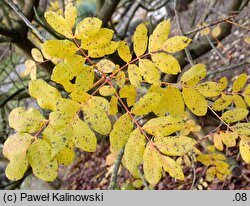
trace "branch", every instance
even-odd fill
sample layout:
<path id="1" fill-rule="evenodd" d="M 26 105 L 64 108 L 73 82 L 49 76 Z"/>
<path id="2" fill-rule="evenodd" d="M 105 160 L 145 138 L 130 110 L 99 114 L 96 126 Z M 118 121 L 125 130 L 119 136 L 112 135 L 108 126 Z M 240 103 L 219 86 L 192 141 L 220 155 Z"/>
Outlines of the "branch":
<path id="1" fill-rule="evenodd" d="M 124 146 L 119 152 L 117 156 L 116 160 L 114 164 L 114 166 L 111 177 L 111 181 L 108 188 L 110 190 L 114 190 L 116 186 L 117 182 L 118 172 L 121 162 L 122 158 L 124 154 Z"/>
<path id="2" fill-rule="evenodd" d="M 40 33 L 36 28 L 26 17 L 18 7 L 10 0 L 5 0 L 5 1 L 16 13 L 24 22 L 37 36 L 42 42 L 45 42 L 46 40 Z"/>

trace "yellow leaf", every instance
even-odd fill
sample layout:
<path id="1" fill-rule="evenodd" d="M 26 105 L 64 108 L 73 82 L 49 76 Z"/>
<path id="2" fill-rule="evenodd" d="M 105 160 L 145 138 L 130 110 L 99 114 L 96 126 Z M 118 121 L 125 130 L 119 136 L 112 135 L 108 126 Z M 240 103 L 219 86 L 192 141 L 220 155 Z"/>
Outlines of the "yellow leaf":
<path id="1" fill-rule="evenodd" d="M 95 35 L 91 36 L 86 39 L 82 39 L 81 44 L 81 48 L 82 48 L 86 50 L 99 48 L 103 46 L 104 45 L 108 44 L 112 39 L 114 32 L 113 30 L 105 28 L 101 28 Z"/>
<path id="2" fill-rule="evenodd" d="M 131 61 L 132 57 L 132 55 L 130 51 L 130 49 L 127 42 L 126 41 L 122 41 L 118 43 L 118 47 L 117 50 L 119 55 L 123 61 L 127 62 L 127 63 Z"/>
<path id="3" fill-rule="evenodd" d="M 250 136 L 250 123 L 239 123 L 235 124 L 232 128 L 234 132 L 235 131 L 241 136 Z"/>
<path id="4" fill-rule="evenodd" d="M 211 182 L 214 180 L 216 174 L 216 170 L 215 167 L 209 167 L 206 172 L 206 181 Z"/>
<path id="5" fill-rule="evenodd" d="M 133 37 L 134 43 L 133 48 L 134 46 L 134 51 L 137 57 L 138 57 L 144 54 L 147 48 L 148 41 L 148 37 L 147 35 L 148 31 L 145 25 L 142 23 L 141 25 L 140 23 L 137 27 Z"/>
<path id="6" fill-rule="evenodd" d="M 132 108 L 131 112 L 136 115 L 141 116 L 145 115 L 153 111 L 156 106 L 157 106 L 159 102 L 161 97 L 160 96 L 158 93 L 148 93 L 142 97 L 135 103 L 133 108 Z"/>
<path id="7" fill-rule="evenodd" d="M 90 96 L 90 98 L 86 103 L 85 101 L 84 108 L 87 109 L 89 108 L 90 110 L 92 107 L 97 109 L 99 109 L 97 108 L 102 109 L 107 112 L 108 110 L 109 112 L 109 101 L 106 99 L 102 97 L 94 96 Z"/>
<path id="8" fill-rule="evenodd" d="M 34 60 L 41 63 L 42 62 L 44 61 L 42 54 L 43 53 L 39 52 L 41 51 L 36 48 L 34 48 L 31 50 L 31 54 Z"/>
<path id="9" fill-rule="evenodd" d="M 196 142 L 195 140 L 189 137 L 185 136 L 170 136 L 166 137 L 162 136 L 156 136 L 155 139 L 155 144 L 158 149 L 163 153 L 169 156 L 182 156 L 191 150 L 193 150 L 192 149 Z"/>
<path id="10" fill-rule="evenodd" d="M 219 84 L 221 91 L 225 90 L 227 86 L 228 82 L 227 78 L 226 77 L 222 77 L 219 81 Z"/>
<path id="11" fill-rule="evenodd" d="M 51 148 L 49 144 L 44 140 L 40 139 L 36 139 L 29 147 L 27 153 L 28 160 L 32 168 L 34 175 L 39 178 L 45 181 L 53 181 L 57 176 L 58 165 L 56 160 L 51 158 Z"/>
<path id="12" fill-rule="evenodd" d="M 84 70 L 76 77 L 76 88 L 81 91 L 85 92 L 89 91 L 92 87 L 94 80 L 94 70 L 92 66 L 86 66 L 82 69 Z"/>
<path id="13" fill-rule="evenodd" d="M 151 143 L 148 143 L 144 152 L 143 159 L 143 168 L 145 176 L 145 177 L 150 184 L 154 185 L 158 183 L 162 176 L 162 161 L 161 157 L 158 153 L 157 151 Z"/>
<path id="14" fill-rule="evenodd" d="M 148 88 L 148 93 L 153 92 L 153 93 L 157 93 L 161 95 L 164 93 L 164 89 L 159 86 L 151 85 L 149 89 Z"/>
<path id="15" fill-rule="evenodd" d="M 181 68 L 177 59 L 170 55 L 162 52 L 160 53 L 155 53 L 151 54 L 152 60 L 158 69 L 165 73 L 170 74 L 178 74 L 181 70 Z"/>
<path id="16" fill-rule="evenodd" d="M 244 99 L 249 107 L 250 107 L 250 84 L 248 85 L 247 86 L 243 93 Z"/>
<path id="17" fill-rule="evenodd" d="M 136 98 L 136 88 L 132 85 L 125 85 L 119 92 L 119 94 L 121 98 L 125 98 L 127 99 L 127 103 L 128 107 L 132 106 L 135 102 Z"/>
<path id="18" fill-rule="evenodd" d="M 70 23 L 65 20 L 62 16 L 57 14 L 57 13 L 50 11 L 47 12 L 46 11 L 44 16 L 50 26 L 56 31 L 64 36 L 68 38 L 73 38 L 73 35 Z"/>
<path id="19" fill-rule="evenodd" d="M 72 126 L 73 132 L 73 137 L 72 139 L 75 146 L 76 147 L 80 148 L 85 151 L 90 152 L 94 152 L 96 149 L 97 143 L 97 139 L 94 133 L 85 122 L 84 122 L 78 118 L 74 121 L 74 122 Z"/>
<path id="20" fill-rule="evenodd" d="M 99 90 L 99 93 L 103 96 L 109 96 L 115 93 L 116 92 L 115 88 L 112 87 L 108 85 L 104 85 L 106 86 L 102 86 Z"/>
<path id="21" fill-rule="evenodd" d="M 68 142 L 68 143 L 55 157 L 59 164 L 65 165 L 67 166 L 69 165 L 74 161 L 75 157 L 74 146 L 72 142 Z"/>
<path id="22" fill-rule="evenodd" d="M 167 39 L 163 46 L 163 50 L 169 53 L 173 53 L 184 49 L 189 45 L 192 40 L 184 36 L 175 36 L 171 38 Z"/>
<path id="23" fill-rule="evenodd" d="M 230 123 L 236 122 L 242 120 L 247 117 L 247 116 L 249 112 L 247 109 L 241 109 L 240 108 L 236 109 L 227 111 L 224 113 L 223 112 L 222 118 L 225 122 Z"/>
<path id="24" fill-rule="evenodd" d="M 39 79 L 37 80 L 32 80 L 29 84 L 29 89 L 30 95 L 34 98 L 36 98 L 38 103 L 41 108 L 46 109 L 55 110 L 56 108 L 56 100 L 62 97 L 59 91 L 44 81 L 44 80 Z"/>
<path id="25" fill-rule="evenodd" d="M 154 118 L 149 120 L 142 128 L 148 133 L 153 135 L 162 136 L 166 136 L 171 134 L 177 131 L 181 130 L 184 125 L 182 118 L 178 117 L 170 116 L 169 114 L 169 116 Z"/>
<path id="26" fill-rule="evenodd" d="M 233 94 L 233 100 L 236 107 L 236 108 L 240 108 L 247 109 L 247 106 L 243 98 L 240 96 L 236 94 Z"/>
<path id="27" fill-rule="evenodd" d="M 131 84 L 135 86 L 136 88 L 140 87 L 140 84 L 142 80 L 142 78 L 140 74 L 140 70 L 138 66 L 134 64 L 130 64 L 129 66 L 128 64 L 128 76 Z"/>
<path id="28" fill-rule="evenodd" d="M 230 147 L 234 147 L 236 144 L 236 139 L 238 138 L 238 134 L 235 132 L 231 132 L 225 131 L 227 132 L 222 132 L 219 134 L 223 143 L 227 146 Z"/>
<path id="29" fill-rule="evenodd" d="M 206 28 L 201 30 L 200 32 L 201 36 L 205 36 L 210 34 L 210 28 L 208 27 Z M 206 25 L 208 24 L 204 23 L 200 26 L 208 26 Z"/>
<path id="30" fill-rule="evenodd" d="M 96 48 L 88 50 L 88 55 L 93 58 L 99 58 L 104 56 L 107 55 L 111 54 L 115 52 L 117 48 L 117 42 L 112 41 L 107 44 L 101 47 Z"/>
<path id="31" fill-rule="evenodd" d="M 160 84 L 160 75 L 159 71 L 153 63 L 153 62 L 147 59 L 140 59 L 139 61 L 139 65 L 140 73 L 143 77 L 145 81 L 152 84 L 157 86 L 158 85 Z"/>
<path id="32" fill-rule="evenodd" d="M 76 114 L 79 110 L 81 106 L 79 103 L 73 100 L 69 99 L 62 98 L 55 101 L 57 102 L 55 102 L 56 106 L 57 106 L 55 111 L 58 111 L 66 113 L 69 115 L 73 115 L 72 116 Z"/>
<path id="33" fill-rule="evenodd" d="M 96 34 L 99 30 L 101 28 L 102 22 L 101 20 L 95 17 L 86 17 L 88 18 L 84 18 L 77 26 L 75 31 L 75 35 L 74 37 L 78 39 L 88 38 Z"/>
<path id="34" fill-rule="evenodd" d="M 101 109 L 97 108 L 93 107 L 95 106 L 91 106 L 83 109 L 84 115 L 84 121 L 89 124 L 90 124 L 91 128 L 98 133 L 105 135 L 106 135 L 110 132 L 111 128 L 111 123 L 105 111 Z"/>
<path id="35" fill-rule="evenodd" d="M 184 113 L 184 102 L 182 98 L 181 92 L 177 88 L 170 86 L 168 86 L 162 95 L 158 105 L 157 106 L 153 111 L 156 115 L 160 116 L 164 116 L 167 112 L 171 114 L 169 115 L 179 115 Z"/>
<path id="36" fill-rule="evenodd" d="M 46 56 L 58 58 L 65 58 L 74 54 L 75 54 L 78 49 L 76 45 L 72 42 L 68 40 L 59 40 L 53 39 L 55 40 L 51 40 L 47 41 L 41 45 L 41 49 L 44 56 Z"/>
<path id="37" fill-rule="evenodd" d="M 149 38 L 149 52 L 153 52 L 158 50 L 161 49 L 164 43 L 168 38 L 168 37 L 170 30 L 171 25 L 170 24 L 170 19 L 166 20 L 164 20 L 158 24 L 152 34 Z"/>
<path id="38" fill-rule="evenodd" d="M 118 85 L 122 88 L 124 86 L 126 79 L 126 77 L 124 71 L 119 71 L 116 76 L 116 80 Z"/>
<path id="39" fill-rule="evenodd" d="M 250 162 L 250 147 L 247 141 L 243 139 L 240 141 L 239 147 L 240 149 L 240 153 L 242 158 L 245 162 L 249 164 Z"/>
<path id="40" fill-rule="evenodd" d="M 26 60 L 25 63 L 26 70 L 23 72 L 21 74 L 22 77 L 29 75 L 30 75 L 31 80 L 35 80 L 36 79 L 36 75 L 37 69 L 35 62 L 31 60 Z"/>
<path id="41" fill-rule="evenodd" d="M 230 95 L 222 95 L 222 97 L 218 99 L 213 103 L 212 108 L 212 109 L 216 111 L 220 111 L 225 109 L 232 103 L 233 99 L 234 98 Z"/>
<path id="42" fill-rule="evenodd" d="M 206 75 L 206 68 L 204 64 L 197 64 L 193 66 L 187 71 L 185 72 L 184 73 L 181 78 L 181 83 L 185 85 L 194 86 L 203 79 Z"/>
<path id="43" fill-rule="evenodd" d="M 11 180 L 15 181 L 19 180 L 23 177 L 25 173 L 28 168 L 28 161 L 26 156 L 24 157 L 18 157 L 16 156 L 7 166 L 5 170 L 5 174 L 8 179 Z"/>
<path id="44" fill-rule="evenodd" d="M 88 73 L 90 77 L 89 77 L 85 79 L 88 80 L 88 78 L 91 78 L 91 67 L 84 67 L 84 64 L 86 59 L 79 55 L 72 55 L 74 56 L 67 57 L 64 62 L 62 62 L 56 65 L 51 76 L 51 80 L 62 85 L 67 92 L 71 92 L 75 90 L 78 85 L 77 83 L 76 85 L 71 83 L 71 80 L 82 72 L 84 73 L 82 74 Z M 90 84 L 92 84 L 88 82 L 88 81 L 86 81 Z M 83 85 L 81 88 L 84 87 Z M 89 70 L 89 74 L 88 72 Z"/>
<path id="45" fill-rule="evenodd" d="M 214 97 L 219 96 L 221 92 L 219 84 L 218 84 L 214 82 L 208 81 L 203 83 L 202 83 L 196 86 L 196 88 L 200 94 L 201 94 L 206 97 Z"/>
<path id="46" fill-rule="evenodd" d="M 40 112 L 33 108 L 26 110 L 22 107 L 19 107 L 12 110 L 9 115 L 9 126 L 20 132 L 25 132 L 32 133 L 36 132 L 42 127 L 46 120 L 41 114 Z"/>
<path id="47" fill-rule="evenodd" d="M 129 136 L 133 129 L 133 122 L 130 116 L 127 113 L 123 115 L 115 122 L 113 126 L 113 130 L 110 133 L 110 139 L 111 151 L 114 152 L 119 152 L 125 145 L 129 137 Z"/>
<path id="48" fill-rule="evenodd" d="M 96 65 L 99 70 L 105 73 L 111 73 L 112 71 L 116 69 L 116 66 L 115 65 L 112 61 L 104 59 L 100 61 L 96 64 Z"/>
<path id="49" fill-rule="evenodd" d="M 212 155 L 211 153 L 211 157 L 215 160 L 219 160 L 222 161 L 226 160 L 226 157 L 222 154 L 213 153 Z"/>
<path id="50" fill-rule="evenodd" d="M 67 22 L 71 29 L 73 27 L 76 21 L 77 15 L 77 11 L 72 2 L 67 2 L 67 4 L 65 6 L 65 10 L 64 14 L 66 22 Z"/>
<path id="51" fill-rule="evenodd" d="M 190 88 L 183 88 L 182 94 L 183 98 L 184 101 L 186 105 L 191 111 L 191 112 L 197 116 L 204 116 L 207 112 L 207 103 L 205 99 L 196 89 Z"/>
<path id="52" fill-rule="evenodd" d="M 109 116 L 110 115 L 116 115 L 118 112 L 118 100 L 116 96 L 112 96 L 110 102 Z"/>
<path id="53" fill-rule="evenodd" d="M 183 158 L 184 163 L 187 167 L 191 167 L 192 165 L 192 164 L 189 157 L 187 156 L 189 155 L 184 155 Z"/>
<path id="54" fill-rule="evenodd" d="M 197 156 L 196 159 L 197 161 L 202 163 L 203 165 L 208 166 L 212 165 L 213 163 L 213 161 L 210 155 L 206 154 L 201 154 Z"/>
<path id="55" fill-rule="evenodd" d="M 250 36 L 244 36 L 244 39 L 246 43 L 250 44 Z"/>
<path id="56" fill-rule="evenodd" d="M 247 81 L 247 77 L 248 78 L 247 74 L 243 73 L 244 74 L 239 75 L 235 81 L 234 80 L 233 86 L 232 88 L 233 92 L 238 92 L 242 89 L 243 89 L 244 86 Z"/>
<path id="57" fill-rule="evenodd" d="M 77 102 L 82 103 L 83 103 L 89 100 L 91 97 L 88 93 L 77 90 L 73 91 L 70 95 L 71 99 Z"/>
<path id="58" fill-rule="evenodd" d="M 214 136 L 213 141 L 214 141 L 214 145 L 217 150 L 222 151 L 223 149 L 223 145 L 221 135 L 220 135 L 216 133 Z"/>
<path id="59" fill-rule="evenodd" d="M 125 160 L 127 164 L 126 165 L 127 169 L 132 172 L 136 170 L 138 170 L 139 165 L 142 163 L 144 150 L 145 150 L 146 141 L 144 135 L 141 133 L 139 128 L 137 128 L 130 134 L 129 138 L 125 147 L 124 156 Z"/>
<path id="60" fill-rule="evenodd" d="M 214 37 L 218 37 L 220 35 L 221 31 L 221 29 L 219 25 L 217 25 L 217 26 L 213 28 L 212 33 L 213 38 Z"/>
<path id="61" fill-rule="evenodd" d="M 162 163 L 164 170 L 169 173 L 170 176 L 179 180 L 185 180 L 184 174 L 182 170 L 181 165 L 176 162 L 176 161 L 171 158 L 170 157 L 161 155 Z"/>

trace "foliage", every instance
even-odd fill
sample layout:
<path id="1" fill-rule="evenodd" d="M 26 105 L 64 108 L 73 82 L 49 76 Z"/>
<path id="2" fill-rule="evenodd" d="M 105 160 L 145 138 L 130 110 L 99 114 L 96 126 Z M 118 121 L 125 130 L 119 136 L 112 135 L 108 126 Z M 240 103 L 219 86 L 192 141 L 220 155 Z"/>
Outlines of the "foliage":
<path id="1" fill-rule="evenodd" d="M 76 25 L 76 9 L 70 2 L 66 7 L 64 16 L 51 11 L 45 13 L 46 20 L 55 31 L 66 37 L 62 40 L 51 39 L 41 45 L 41 51 L 33 50 L 32 54 L 36 62 L 42 63 L 44 58 L 57 63 L 51 76 L 51 80 L 61 85 L 67 93 L 68 97 L 63 97 L 60 91 L 46 81 L 36 78 L 34 70 L 34 62 L 27 62 L 27 69 L 26 74 L 30 74 L 32 79 L 29 85 L 30 95 L 37 100 L 38 104 L 42 109 L 50 111 L 48 120 L 36 109 L 15 108 L 9 115 L 10 126 L 18 132 L 6 141 L 4 147 L 4 154 L 10 161 L 6 173 L 9 179 L 16 180 L 22 178 L 29 164 L 35 176 L 46 181 L 52 181 L 57 177 L 58 164 L 69 165 L 74 159 L 74 147 L 90 152 L 95 152 L 97 143 L 96 134 L 109 136 L 112 155 L 116 156 L 121 149 L 125 147 L 122 163 L 136 178 L 140 177 L 138 166 L 142 165 L 146 180 L 153 185 L 157 184 L 161 178 L 164 170 L 172 177 L 181 180 L 186 179 L 178 157 L 183 157 L 186 162 L 190 161 L 187 154 L 196 151 L 197 161 L 209 167 L 207 171 L 207 178 L 212 180 L 216 174 L 218 179 L 222 180 L 229 174 L 225 156 L 213 153 L 205 154 L 197 153 L 196 148 L 200 140 L 195 139 L 193 134 L 199 132 L 200 128 L 192 119 L 192 114 L 198 116 L 205 116 L 210 109 L 227 127 L 227 131 L 219 131 L 210 135 L 213 139 L 216 150 L 223 151 L 223 145 L 230 147 L 236 146 L 236 140 L 239 140 L 239 147 L 242 158 L 245 162 L 250 163 L 249 131 L 250 123 L 244 123 L 250 104 L 250 85 L 246 86 L 247 74 L 240 75 L 234 82 L 231 93 L 223 92 L 227 86 L 227 82 L 224 77 L 220 82 L 205 81 L 201 82 L 206 76 L 206 66 L 202 64 L 195 64 L 188 71 L 184 72 L 179 82 L 175 84 L 161 81 L 161 73 L 174 75 L 180 72 L 181 68 L 173 54 L 186 48 L 192 40 L 184 36 L 176 36 L 168 38 L 170 27 L 170 20 L 165 20 L 158 24 L 152 34 L 148 36 L 148 28 L 143 24 L 138 25 L 133 36 L 133 53 L 130 49 L 128 42 L 124 41 L 117 42 L 113 40 L 114 31 L 102 27 L 102 22 L 96 17 L 87 17 Z M 121 59 L 125 62 L 123 66 L 116 65 L 108 56 L 116 51 Z M 126 111 L 112 124 L 109 116 L 117 116 L 119 105 Z M 142 86 L 146 87 L 146 91 L 142 96 L 137 92 Z M 150 118 L 145 123 L 146 115 Z"/>

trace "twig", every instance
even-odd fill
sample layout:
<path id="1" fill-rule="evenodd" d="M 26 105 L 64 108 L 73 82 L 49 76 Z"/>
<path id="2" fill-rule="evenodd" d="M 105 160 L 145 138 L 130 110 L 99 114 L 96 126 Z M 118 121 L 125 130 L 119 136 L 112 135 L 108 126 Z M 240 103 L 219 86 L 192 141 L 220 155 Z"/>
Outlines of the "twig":
<path id="1" fill-rule="evenodd" d="M 214 50 L 224 62 L 225 63 L 227 64 L 228 62 L 228 60 L 224 57 L 223 56 L 220 52 L 214 45 L 209 37 L 206 35 L 206 37 L 209 43 Z"/>
<path id="2" fill-rule="evenodd" d="M 40 34 L 40 33 L 33 24 L 29 21 L 18 7 L 10 0 L 5 0 L 5 1 L 16 13 L 24 22 L 37 36 L 42 42 L 45 42 L 46 40 L 47 39 Z"/>
<path id="3" fill-rule="evenodd" d="M 138 169 L 140 176 L 140 177 L 145 188 L 146 190 L 150 189 L 148 187 L 148 185 L 147 181 L 146 181 L 144 176 L 141 170 L 138 168 Z"/>
<path id="4" fill-rule="evenodd" d="M 122 158 L 124 154 L 124 146 L 119 152 L 117 156 L 116 160 L 114 164 L 114 166 L 111 177 L 111 181 L 108 188 L 110 190 L 114 190 L 116 186 L 117 182 L 118 172 L 121 162 Z"/>
<path id="5" fill-rule="evenodd" d="M 193 175 L 192 186 L 191 184 L 190 190 L 193 190 L 194 188 L 194 187 L 196 180 L 196 172 L 194 160 L 193 156 L 193 152 L 192 151 L 190 156 L 192 164 Z"/>
<path id="6" fill-rule="evenodd" d="M 218 68 L 217 70 L 208 72 L 207 75 L 208 76 L 216 75 L 224 72 L 232 70 L 238 67 L 243 67 L 241 66 L 249 65 L 250 63 L 250 62 L 246 61 L 243 61 L 237 64 L 234 64 L 226 67 Z"/>
<path id="7" fill-rule="evenodd" d="M 179 15 L 177 10 L 178 0 L 175 0 L 174 3 L 174 10 L 178 26 L 180 33 L 183 37 L 184 33 L 181 26 Z M 192 67 L 194 64 L 190 51 L 186 48 L 185 47 L 185 52 L 189 62 Z"/>

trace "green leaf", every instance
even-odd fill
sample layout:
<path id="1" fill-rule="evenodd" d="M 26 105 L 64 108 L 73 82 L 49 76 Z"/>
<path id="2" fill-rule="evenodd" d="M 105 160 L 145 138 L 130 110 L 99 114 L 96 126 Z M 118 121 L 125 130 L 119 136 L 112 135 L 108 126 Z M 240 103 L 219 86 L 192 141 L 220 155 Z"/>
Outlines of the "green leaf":
<path id="1" fill-rule="evenodd" d="M 20 132 L 25 132 L 32 133 L 36 132 L 42 127 L 46 120 L 41 114 L 40 112 L 33 108 L 26 110 L 23 108 L 21 107 L 19 107 L 12 110 L 9 115 L 9 126 Z"/>
<path id="2" fill-rule="evenodd" d="M 182 156 L 191 150 L 193 150 L 192 149 L 196 142 L 195 140 L 189 137 L 185 136 L 170 136 L 166 137 L 162 136 L 156 136 L 155 139 L 155 144 L 158 149 L 163 153 L 169 156 Z"/>
<path id="3" fill-rule="evenodd" d="M 180 115 L 184 113 L 184 106 L 185 108 L 184 102 L 182 98 L 181 92 L 177 88 L 169 85 L 163 93 L 159 102 L 157 106 L 153 111 L 156 115 L 161 116 L 165 116 L 165 115 L 167 112 L 171 114 L 169 115 Z"/>
<path id="4" fill-rule="evenodd" d="M 27 153 L 28 160 L 32 168 L 34 175 L 39 178 L 45 181 L 53 181 L 57 176 L 58 165 L 56 160 L 51 158 L 51 148 L 49 144 L 44 140 L 40 139 L 36 139 L 29 147 Z"/>
<path id="5" fill-rule="evenodd" d="M 143 159 L 143 168 L 145 176 L 145 177 L 150 184 L 154 185 L 158 183 L 162 176 L 162 160 L 160 156 L 157 151 L 151 143 L 148 143 L 144 152 Z"/>
<path id="6" fill-rule="evenodd" d="M 222 118 L 225 122 L 230 123 L 236 122 L 241 120 L 247 117 L 247 116 L 249 112 L 247 109 L 238 109 L 240 108 L 232 110 L 226 111 L 227 112 L 223 113 Z"/>
<path id="7" fill-rule="evenodd" d="M 49 25 L 56 31 L 64 36 L 68 38 L 73 38 L 72 27 L 72 22 L 70 22 L 65 19 L 60 15 L 55 12 L 51 11 L 48 11 L 47 13 L 46 11 L 44 16 Z"/>
<path id="8" fill-rule="evenodd" d="M 184 36 L 175 36 L 171 38 L 167 39 L 163 46 L 163 50 L 169 53 L 173 53 L 184 49 L 189 45 L 192 40 Z"/>
<path id="9" fill-rule="evenodd" d="M 196 89 L 190 88 L 183 88 L 182 94 L 183 98 L 184 101 L 186 105 L 191 111 L 191 112 L 197 116 L 202 116 L 206 115 L 207 111 L 207 103 L 205 99 Z"/>
<path id="10" fill-rule="evenodd" d="M 243 89 L 244 86 L 247 81 L 248 76 L 246 76 L 248 75 L 244 73 L 244 74 L 239 75 L 235 81 L 234 80 L 233 86 L 232 88 L 233 92 L 238 92 L 242 89 Z"/>
<path id="11" fill-rule="evenodd" d="M 148 38 L 147 34 L 148 32 L 148 31 L 145 25 L 142 23 L 143 24 L 139 24 L 137 27 L 133 37 L 134 43 L 134 51 L 137 57 L 138 57 L 144 54 L 147 48 Z"/>
<path id="12" fill-rule="evenodd" d="M 129 48 L 128 43 L 126 41 L 122 41 L 120 42 L 119 42 L 117 50 L 119 55 L 123 61 L 127 62 L 127 63 L 131 61 L 132 57 L 132 55 Z"/>
<path id="13" fill-rule="evenodd" d="M 91 36 L 86 39 L 87 38 L 82 39 L 81 44 L 81 48 L 82 48 L 86 50 L 99 48 L 109 43 L 112 39 L 114 32 L 113 30 L 105 28 L 102 28 L 98 30 L 98 31 L 95 35 Z"/>
<path id="14" fill-rule="evenodd" d="M 185 180 L 185 178 L 181 167 L 179 163 L 178 163 L 174 160 L 167 156 L 165 156 L 161 155 L 162 162 L 163 168 L 166 172 L 168 172 L 170 176 L 179 180 Z"/>
<path id="15" fill-rule="evenodd" d="M 61 95 L 59 91 L 47 83 L 43 80 L 39 79 L 40 80 L 34 80 L 30 81 L 29 85 L 29 89 L 30 95 L 34 98 L 36 98 L 40 107 L 44 109 L 56 110 L 57 105 L 56 104 L 56 100 L 60 99 L 61 97 Z"/>
<path id="16" fill-rule="evenodd" d="M 86 38 L 84 39 L 86 39 L 96 34 L 99 30 L 101 28 L 102 22 L 101 20 L 95 17 L 88 17 L 86 18 L 85 18 L 78 24 L 76 28 L 74 37 L 80 39 Z"/>
<path id="17" fill-rule="evenodd" d="M 204 64 L 195 64 L 197 65 L 193 65 L 188 71 L 185 71 L 180 80 L 181 82 L 181 84 L 192 86 L 194 86 L 203 79 L 206 75 L 206 68 Z"/>
<path id="18" fill-rule="evenodd" d="M 99 70 L 105 73 L 111 73 L 112 71 L 116 69 L 116 66 L 115 65 L 112 61 L 104 59 L 100 61 L 96 64 L 96 65 Z"/>
<path id="19" fill-rule="evenodd" d="M 149 38 L 149 52 L 153 52 L 158 50 L 161 49 L 164 43 L 168 38 L 168 37 L 170 30 L 171 25 L 170 24 L 170 19 L 166 20 L 164 20 L 158 24 L 152 34 Z"/>
<path id="20" fill-rule="evenodd" d="M 182 118 L 178 117 L 170 116 L 169 114 L 169 116 L 154 118 L 149 120 L 142 128 L 143 129 L 148 133 L 153 135 L 166 136 L 171 134 L 177 131 L 181 130 L 184 125 Z"/>
<path id="21" fill-rule="evenodd" d="M 157 106 L 159 102 L 161 97 L 160 96 L 158 93 L 148 93 L 142 97 L 135 103 L 133 108 L 132 108 L 131 112 L 136 115 L 141 116 L 145 115 L 153 111 L 156 106 Z"/>
<path id="22" fill-rule="evenodd" d="M 208 81 L 203 83 L 202 83 L 196 86 L 196 88 L 200 94 L 201 94 L 206 97 L 215 97 L 220 95 L 221 93 L 221 89 L 219 85 L 220 84 L 218 84 L 214 82 Z"/>
<path id="23" fill-rule="evenodd" d="M 142 163 L 144 150 L 145 150 L 146 141 L 144 136 L 141 132 L 140 129 L 136 128 L 130 135 L 129 138 L 125 147 L 124 156 L 126 162 L 126 166 L 128 170 L 132 173 L 137 170 L 138 170 L 138 166 Z"/>
<path id="24" fill-rule="evenodd" d="M 74 54 L 79 50 L 78 49 L 76 45 L 72 42 L 68 40 L 60 40 L 52 39 L 54 40 L 49 40 L 42 44 L 41 47 L 42 52 L 45 57 L 63 58 L 65 58 Z"/>
<path id="25" fill-rule="evenodd" d="M 127 141 L 131 132 L 132 132 L 133 128 L 133 122 L 130 116 L 127 113 L 123 115 L 114 123 L 113 128 L 113 129 L 110 134 L 110 137 L 111 151 L 116 153 L 117 152 L 118 152 L 123 148 Z"/>
<path id="26" fill-rule="evenodd" d="M 212 108 L 212 109 L 216 111 L 220 111 L 225 109 L 232 103 L 233 99 L 234 98 L 230 95 L 222 95 L 222 97 L 218 99 L 213 103 Z"/>
<path id="27" fill-rule="evenodd" d="M 141 81 L 142 83 L 142 78 L 140 74 L 140 70 L 138 66 L 134 64 L 130 64 L 129 66 L 128 64 L 128 76 L 131 84 L 135 86 L 137 88 L 141 87 L 140 86 Z"/>
<path id="28" fill-rule="evenodd" d="M 125 98 L 127 99 L 127 103 L 128 107 L 132 106 L 135 102 L 136 98 L 136 88 L 132 85 L 125 85 L 119 92 L 119 94 L 121 98 Z"/>
<path id="29" fill-rule="evenodd" d="M 72 139 L 75 146 L 76 147 L 80 148 L 85 151 L 89 152 L 93 152 L 96 150 L 97 144 L 97 139 L 94 133 L 85 122 L 84 122 L 78 118 L 74 121 L 74 122 L 72 126 L 73 132 L 73 139 Z"/>
<path id="30" fill-rule="evenodd" d="M 240 150 L 240 153 L 242 158 L 245 162 L 249 164 L 250 162 L 250 147 L 248 143 L 245 139 L 241 139 L 239 146 Z"/>
<path id="31" fill-rule="evenodd" d="M 155 53 L 151 54 L 152 60 L 158 69 L 165 73 L 170 74 L 176 75 L 177 74 L 181 71 L 181 68 L 177 59 L 170 55 L 162 52 L 160 53 Z"/>
<path id="32" fill-rule="evenodd" d="M 145 81 L 151 84 L 156 85 L 156 86 L 160 84 L 160 75 L 159 71 L 153 63 L 153 62 L 147 59 L 140 59 L 139 61 L 139 65 L 140 73 L 143 77 Z"/>

